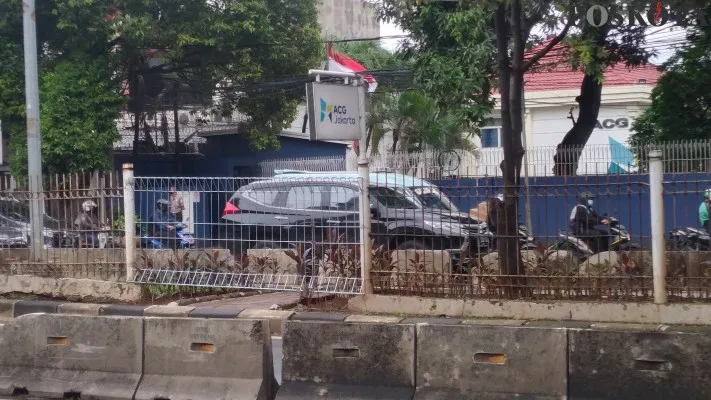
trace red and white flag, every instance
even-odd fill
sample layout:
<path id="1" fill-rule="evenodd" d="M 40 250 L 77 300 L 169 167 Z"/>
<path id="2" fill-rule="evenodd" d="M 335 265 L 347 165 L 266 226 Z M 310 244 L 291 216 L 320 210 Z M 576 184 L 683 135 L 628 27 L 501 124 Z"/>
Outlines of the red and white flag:
<path id="1" fill-rule="evenodd" d="M 366 72 L 368 70 L 359 63 L 346 55 L 345 54 L 333 51 L 330 41 L 328 44 L 328 64 L 327 69 L 331 71 L 336 71 L 354 73 Z M 368 82 L 368 92 L 372 93 L 377 89 L 377 83 L 371 74 L 366 74 L 364 77 L 365 81 Z"/>

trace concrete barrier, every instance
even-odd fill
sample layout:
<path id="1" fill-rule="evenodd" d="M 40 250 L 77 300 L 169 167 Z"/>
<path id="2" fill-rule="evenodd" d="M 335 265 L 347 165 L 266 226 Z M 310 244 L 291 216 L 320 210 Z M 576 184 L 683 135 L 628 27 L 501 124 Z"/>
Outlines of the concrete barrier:
<path id="1" fill-rule="evenodd" d="M 145 317 L 144 354 L 144 375 L 135 395 L 135 400 L 153 400 L 157 399 L 176 400 L 188 399 L 195 400 L 248 400 L 273 400 L 278 384 L 274 377 L 269 322 L 260 320 L 247 320 L 172 318 L 157 318 Z"/>
<path id="2" fill-rule="evenodd" d="M 686 399 L 691 400 L 711 399 L 711 337 L 706 333 L 689 333 L 643 332 L 581 329 L 568 331 L 569 349 L 569 399 Z"/>
<path id="3" fill-rule="evenodd" d="M 0 332 L 0 396 L 26 394 L 32 397 L 66 398 L 71 394 L 85 398 L 108 400 L 132 399 L 141 377 L 143 352 L 143 321 L 139 318 L 117 317 L 95 317 L 53 314 L 33 314 L 20 317 L 6 324 Z"/>
<path id="4" fill-rule="evenodd" d="M 415 325 L 304 321 L 285 321 L 285 329 L 283 333 L 283 362 L 282 385 L 277 395 L 276 400 L 311 400 L 319 398 L 330 399 L 364 400 L 368 399 L 411 400 L 414 392 L 415 374 L 414 366 L 415 356 Z"/>
<path id="5" fill-rule="evenodd" d="M 565 398 L 567 391 L 566 359 L 567 345 L 565 329 L 480 326 L 464 325 L 439 325 L 417 324 L 417 387 L 413 400 L 459 400 L 519 398 L 536 399 L 558 399 Z"/>

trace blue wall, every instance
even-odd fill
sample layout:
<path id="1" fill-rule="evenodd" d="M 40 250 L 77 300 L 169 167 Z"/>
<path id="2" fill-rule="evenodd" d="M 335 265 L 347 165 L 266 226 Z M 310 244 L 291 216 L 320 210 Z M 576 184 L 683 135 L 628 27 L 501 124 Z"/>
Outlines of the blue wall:
<path id="1" fill-rule="evenodd" d="M 530 178 L 530 187 L 533 233 L 546 242 L 561 230 L 567 229 L 570 211 L 577 202 L 578 193 L 589 191 L 596 195 L 595 207 L 601 215 L 606 213 L 619 219 L 628 229 L 637 241 L 648 245 L 651 230 L 650 218 L 648 175 L 620 175 Z M 167 197 L 168 188 L 172 183 L 180 190 L 198 192 L 199 201 L 195 206 L 196 237 L 201 238 L 215 237 L 217 233 L 214 225 L 218 223 L 226 202 L 238 188 L 250 181 L 246 179 L 222 177 L 208 178 L 138 179 L 136 189 L 137 211 L 144 221 L 152 214 L 156 200 Z M 698 226 L 698 208 L 704 189 L 711 188 L 711 175 L 703 173 L 665 175 L 664 188 L 665 227 L 667 231 L 673 227 Z M 503 192 L 503 181 L 498 178 L 464 178 L 431 181 L 440 187 L 461 210 L 466 212 L 488 198 Z M 520 222 L 525 223 L 525 202 L 522 196 L 519 206 Z"/>
<path id="2" fill-rule="evenodd" d="M 606 213 L 619 219 L 628 229 L 638 242 L 648 243 L 651 234 L 648 175 L 631 175 L 620 175 L 529 178 L 532 227 L 535 234 L 543 240 L 554 236 L 561 230 L 567 229 L 570 213 L 577 201 L 578 194 L 586 190 L 596 195 L 595 208 L 600 214 Z M 685 226 L 699 226 L 697 208 L 702 200 L 702 191 L 711 186 L 711 175 L 704 173 L 692 173 L 688 174 L 666 174 L 664 180 L 665 230 Z M 461 210 L 466 212 L 488 198 L 503 192 L 503 181 L 499 178 L 466 178 L 462 179 L 446 179 L 432 182 L 439 186 Z M 522 195 L 519 206 L 519 213 L 522 223 L 525 223 L 526 204 Z"/>

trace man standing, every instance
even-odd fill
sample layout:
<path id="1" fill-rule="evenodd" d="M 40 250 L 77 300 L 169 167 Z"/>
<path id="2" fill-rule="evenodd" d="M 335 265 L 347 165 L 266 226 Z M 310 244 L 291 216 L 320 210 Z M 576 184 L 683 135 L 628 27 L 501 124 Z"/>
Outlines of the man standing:
<path id="1" fill-rule="evenodd" d="M 699 219 L 701 227 L 707 231 L 709 231 L 709 209 L 711 205 L 711 189 L 706 189 L 704 192 L 704 198 L 702 202 L 699 207 Z"/>
<path id="2" fill-rule="evenodd" d="M 183 212 L 185 208 L 182 197 L 177 193 L 175 186 L 170 186 L 169 190 L 170 202 L 170 212 L 177 222 L 182 223 L 183 221 Z"/>

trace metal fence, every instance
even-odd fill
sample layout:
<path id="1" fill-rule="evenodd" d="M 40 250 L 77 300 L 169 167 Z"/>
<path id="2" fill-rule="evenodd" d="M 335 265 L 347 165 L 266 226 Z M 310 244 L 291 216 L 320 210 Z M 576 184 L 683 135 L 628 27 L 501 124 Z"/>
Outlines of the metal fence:
<path id="1" fill-rule="evenodd" d="M 122 240 L 124 229 L 122 223 L 123 191 L 120 173 L 108 173 L 91 172 L 87 173 L 47 176 L 43 184 L 42 203 L 44 208 L 43 225 L 43 261 L 39 262 L 30 258 L 30 250 L 32 232 L 29 203 L 35 194 L 30 192 L 26 182 L 5 176 L 0 183 L 0 251 L 2 255 L 0 266 L 2 273 L 15 275 L 28 274 L 57 278 L 64 277 L 122 280 L 125 276 L 125 260 Z M 92 202 L 95 206 L 87 214 L 82 207 L 85 202 Z"/>
<path id="2" fill-rule="evenodd" d="M 710 158 L 702 151 L 674 145 L 637 147 L 636 169 L 623 169 L 605 175 L 551 176 L 522 178 L 517 196 L 507 196 L 501 204 L 496 199 L 506 191 L 501 177 L 481 177 L 449 176 L 437 157 L 424 158 L 422 171 L 435 171 L 436 178 L 423 179 L 396 171 L 373 172 L 370 176 L 372 261 L 370 276 L 375 293 L 467 298 L 497 298 L 627 300 L 651 300 L 654 294 L 652 252 L 653 220 L 664 220 L 666 228 L 666 293 L 672 301 L 705 301 L 710 298 L 711 260 L 708 234 L 697 230 L 704 189 L 711 188 L 711 175 L 704 167 Z M 133 280 L 137 282 L 192 286 L 286 290 L 353 294 L 362 292 L 358 201 L 359 181 L 355 173 L 316 172 L 309 174 L 290 172 L 271 177 L 239 178 L 135 178 L 136 211 L 141 221 L 139 231 L 141 247 Z M 190 234 L 182 239 L 172 232 L 156 233 L 153 217 L 159 198 L 170 203 L 170 186 L 177 188 L 174 197 L 183 199 L 182 234 Z M 660 215 L 652 214 L 648 152 L 660 147 L 664 156 L 662 180 L 664 208 Z M 582 233 L 571 222 L 583 193 L 594 196 L 592 208 L 600 217 Z M 157 248 L 180 248 L 162 254 Z M 518 258 L 514 246 L 517 241 L 522 250 Z"/>
<path id="3" fill-rule="evenodd" d="M 265 161 L 259 163 L 260 170 L 263 177 L 271 177 L 279 170 L 295 170 L 318 171 L 347 171 L 346 157 L 330 156 L 324 157 L 298 158 L 290 158 Z"/>
<path id="4" fill-rule="evenodd" d="M 0 183 L 2 266 L 4 273 L 118 279 L 127 275 L 127 281 L 170 286 L 299 291 L 309 293 L 357 294 L 365 291 L 362 276 L 369 276 L 375 293 L 464 298 L 586 299 L 603 300 L 652 300 L 654 292 L 653 255 L 654 239 L 664 236 L 666 252 L 665 292 L 671 301 L 708 301 L 711 281 L 711 256 L 708 233 L 700 229 L 699 212 L 705 190 L 711 188 L 711 172 L 705 167 L 711 159 L 709 142 L 697 142 L 695 148 L 687 144 L 646 145 L 636 148 L 636 169 L 617 169 L 608 174 L 522 177 L 518 193 L 510 191 L 501 203 L 497 198 L 507 191 L 500 176 L 451 176 L 453 155 L 419 158 L 418 173 L 393 169 L 370 173 L 371 259 L 365 275 L 361 261 L 360 180 L 355 172 L 329 172 L 329 159 L 312 174 L 286 171 L 270 176 L 244 178 L 132 177 L 132 172 L 62 176 L 48 178 L 44 187 L 46 261 L 39 263 L 28 261 L 30 192 L 21 184 Z M 593 209 L 600 217 L 583 231 L 570 224 L 585 192 L 594 196 L 592 207 L 580 208 L 582 215 Z M 98 229 L 81 229 L 76 225 L 83 201 L 96 201 Z M 662 150 L 661 174 L 650 174 L 650 150 Z M 651 195 L 654 181 L 662 187 L 661 195 Z M 652 231 L 663 220 L 666 230 L 660 235 Z M 663 209 L 654 211 L 651 204 L 662 199 Z M 406 156 L 395 154 L 391 166 Z M 306 169 L 281 165 L 277 169 Z"/>
<path id="5" fill-rule="evenodd" d="M 559 149 L 555 146 L 539 146 L 528 149 L 524 156 L 521 177 L 547 177 L 569 175 L 581 176 L 620 175 L 647 173 L 650 150 L 660 150 L 663 154 L 665 173 L 682 173 L 711 171 L 711 140 L 695 140 L 691 141 L 668 142 L 660 145 L 652 144 L 625 145 L 616 142 L 611 144 L 601 145 L 571 146 Z M 446 177 L 468 178 L 475 177 L 501 178 L 501 163 L 503 159 L 503 152 L 501 148 L 481 148 L 472 152 L 464 151 L 431 151 L 412 153 L 403 152 L 370 154 L 370 170 L 388 170 L 427 179 L 438 179 Z M 309 157 L 271 160 L 260 163 L 262 167 L 262 176 L 272 176 L 277 169 L 290 169 L 316 172 L 321 171 L 357 171 L 357 165 L 353 151 L 348 151 L 344 157 Z"/>
<path id="6" fill-rule="evenodd" d="M 260 289 L 356 294 L 361 292 L 358 222 L 359 184 L 355 177 L 312 179 L 289 178 L 279 179 L 249 178 L 177 178 L 135 177 L 133 186 L 138 224 L 136 230 L 140 249 L 137 254 L 133 282 L 223 288 Z"/>

